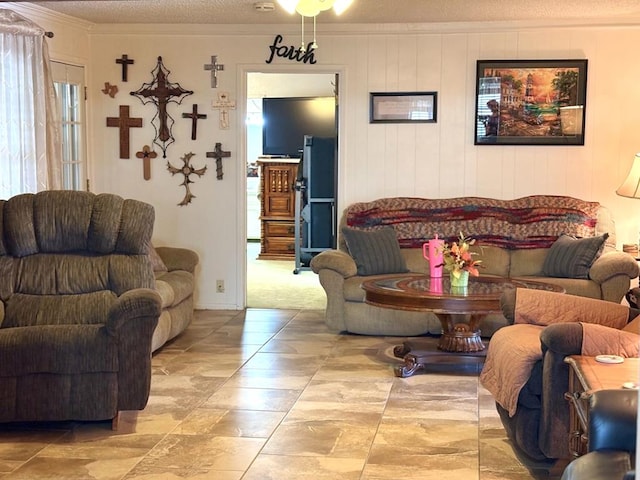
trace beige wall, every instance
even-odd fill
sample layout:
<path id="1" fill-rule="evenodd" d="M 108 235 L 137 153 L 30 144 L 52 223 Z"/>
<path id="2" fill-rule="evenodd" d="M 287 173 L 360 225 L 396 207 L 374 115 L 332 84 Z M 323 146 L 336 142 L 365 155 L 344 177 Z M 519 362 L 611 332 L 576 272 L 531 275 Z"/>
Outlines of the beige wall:
<path id="1" fill-rule="evenodd" d="M 90 55 L 74 42 L 57 49 L 58 33 L 50 45 L 60 56 L 68 46 L 72 56 L 87 58 L 91 117 L 90 152 L 93 191 L 109 191 L 151 202 L 158 212 L 154 238 L 158 245 L 176 245 L 194 248 L 201 256 L 197 305 L 202 308 L 241 308 L 244 304 L 244 256 L 245 202 L 243 105 L 246 72 L 341 72 L 341 103 L 339 209 L 354 201 L 394 195 L 440 197 L 468 195 L 507 198 L 536 194 L 569 195 L 600 202 L 611 209 L 616 219 L 619 244 L 637 241 L 639 203 L 614 195 L 640 146 L 638 127 L 640 123 L 640 60 L 634 45 L 640 44 L 640 27 L 547 28 L 530 24 L 526 25 L 389 26 L 383 28 L 335 26 L 319 33 L 316 65 L 305 65 L 277 58 L 270 66 L 265 63 L 275 34 L 283 33 L 286 44 L 298 44 L 297 26 L 259 26 L 250 28 L 229 26 L 93 26 L 88 32 Z M 476 59 L 544 59 L 587 58 L 589 62 L 585 146 L 473 146 Z M 166 161 L 160 155 L 153 163 L 151 181 L 143 181 L 141 161 L 134 154 L 154 138 L 150 121 L 155 111 L 127 93 L 150 81 L 157 55 L 161 55 L 171 73 L 168 79 L 196 92 L 180 105 L 170 105 L 176 143 L 169 147 Z M 413 125 L 369 125 L 369 91 L 415 91 L 438 91 L 438 123 Z M 144 118 L 144 128 L 131 129 L 131 160 L 118 159 L 118 129 L 105 127 L 105 117 L 118 115 L 118 105 L 130 105 L 132 116 Z M 196 197 L 186 208 L 175 205 L 183 198 L 182 176 L 170 176 L 165 161 L 181 166 L 180 156 L 192 151 L 194 167 L 209 166 L 207 173 L 190 185 Z M 231 115 L 231 129 L 219 130 L 217 113 L 209 107 L 219 91 L 227 91 L 239 107 Z M 233 155 L 224 161 L 224 180 L 216 180 L 214 163 L 204 157 L 218 141 Z M 208 118 L 198 123 L 198 141 L 190 141 L 190 121 L 180 118 L 195 102 Z M 226 69 L 219 73 L 219 89 L 211 89 L 209 73 L 202 68 L 215 54 Z M 120 68 L 114 61 L 124 53 L 135 59 L 126 84 L 120 80 Z M 113 100 L 99 91 L 106 81 L 117 84 L 121 92 Z M 215 293 L 215 279 L 225 279 L 226 294 Z"/>

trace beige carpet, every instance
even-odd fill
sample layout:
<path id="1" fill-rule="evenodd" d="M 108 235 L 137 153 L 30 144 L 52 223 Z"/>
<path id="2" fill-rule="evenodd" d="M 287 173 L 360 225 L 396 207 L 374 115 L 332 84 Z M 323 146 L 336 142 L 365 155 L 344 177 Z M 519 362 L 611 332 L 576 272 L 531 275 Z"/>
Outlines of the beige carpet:
<path id="1" fill-rule="evenodd" d="M 259 243 L 249 242 L 247 246 L 247 307 L 256 308 L 301 309 L 324 309 L 326 305 L 326 296 L 316 274 L 309 270 L 301 270 L 298 274 L 294 274 L 295 260 L 257 260 L 260 248 Z"/>

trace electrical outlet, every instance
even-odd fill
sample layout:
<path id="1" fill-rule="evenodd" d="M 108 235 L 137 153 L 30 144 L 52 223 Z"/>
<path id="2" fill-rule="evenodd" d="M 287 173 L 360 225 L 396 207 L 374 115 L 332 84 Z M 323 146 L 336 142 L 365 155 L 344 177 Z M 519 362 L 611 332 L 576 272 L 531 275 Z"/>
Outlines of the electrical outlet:
<path id="1" fill-rule="evenodd" d="M 216 283 L 216 292 L 219 293 L 224 293 L 225 289 L 224 284 L 224 280 L 217 280 Z"/>

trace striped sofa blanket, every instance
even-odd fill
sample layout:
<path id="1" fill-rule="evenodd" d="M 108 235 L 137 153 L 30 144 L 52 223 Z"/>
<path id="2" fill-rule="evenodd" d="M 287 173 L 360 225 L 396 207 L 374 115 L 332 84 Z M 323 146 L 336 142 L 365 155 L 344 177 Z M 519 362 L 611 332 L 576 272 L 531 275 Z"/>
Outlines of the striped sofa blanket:
<path id="1" fill-rule="evenodd" d="M 520 249 L 549 248 L 562 233 L 578 237 L 592 237 L 596 235 L 597 212 L 601 204 L 566 196 L 536 195 L 510 200 L 503 200 L 479 197 L 464 197 L 441 199 L 430 199 L 407 197 L 384 198 L 373 201 L 352 204 L 346 213 L 346 226 L 368 230 L 389 226 L 395 228 L 401 248 L 420 248 L 422 244 L 436 235 L 448 242 L 456 241 L 461 232 L 466 236 L 474 238 L 478 245 L 496 246 L 511 250 Z"/>

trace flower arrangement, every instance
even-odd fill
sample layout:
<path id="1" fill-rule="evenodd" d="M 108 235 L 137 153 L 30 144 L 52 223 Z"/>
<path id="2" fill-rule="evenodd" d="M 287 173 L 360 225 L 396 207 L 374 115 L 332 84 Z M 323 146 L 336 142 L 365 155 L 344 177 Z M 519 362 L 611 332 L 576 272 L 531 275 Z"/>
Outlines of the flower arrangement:
<path id="1" fill-rule="evenodd" d="M 475 239 L 468 238 L 460 231 L 459 240 L 449 245 L 445 243 L 443 249 L 443 268 L 457 278 L 459 278 L 462 271 L 468 271 L 471 276 L 479 276 L 478 268 L 482 267 L 482 260 L 474 260 L 472 257 L 478 253 L 469 251 L 470 247 L 475 244 Z"/>

